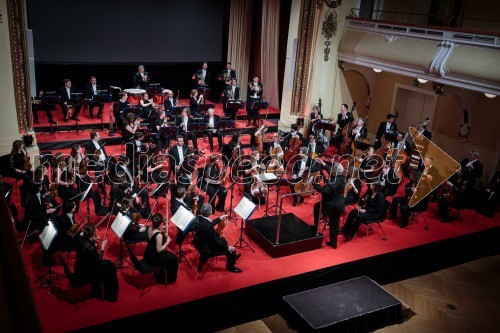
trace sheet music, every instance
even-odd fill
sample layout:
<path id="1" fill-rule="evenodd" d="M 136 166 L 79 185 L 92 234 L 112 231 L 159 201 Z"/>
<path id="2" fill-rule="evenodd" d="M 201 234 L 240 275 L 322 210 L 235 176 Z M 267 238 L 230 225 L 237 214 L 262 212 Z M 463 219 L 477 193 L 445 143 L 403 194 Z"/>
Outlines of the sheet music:
<path id="1" fill-rule="evenodd" d="M 47 225 L 39 236 L 42 246 L 45 250 L 48 250 L 54 239 L 58 233 L 58 231 L 54 224 L 51 220 L 49 220 Z"/>
<path id="2" fill-rule="evenodd" d="M 172 216 L 171 221 L 171 222 L 184 232 L 189 226 L 193 221 L 195 218 L 191 211 L 187 210 L 184 206 L 180 206 L 176 213 Z"/>
<path id="3" fill-rule="evenodd" d="M 263 173 L 258 175 L 259 180 L 263 181 L 273 181 L 278 179 L 276 175 L 272 173 Z"/>
<path id="4" fill-rule="evenodd" d="M 256 204 L 254 203 L 246 197 L 242 197 L 241 201 L 240 201 L 236 207 L 235 206 L 234 212 L 239 215 L 242 219 L 247 220 L 250 218 L 254 211 L 256 207 Z"/>
<path id="5" fill-rule="evenodd" d="M 116 217 L 111 226 L 111 229 L 114 231 L 118 238 L 121 238 L 131 222 L 131 220 L 127 215 L 123 215 L 120 211 Z"/>

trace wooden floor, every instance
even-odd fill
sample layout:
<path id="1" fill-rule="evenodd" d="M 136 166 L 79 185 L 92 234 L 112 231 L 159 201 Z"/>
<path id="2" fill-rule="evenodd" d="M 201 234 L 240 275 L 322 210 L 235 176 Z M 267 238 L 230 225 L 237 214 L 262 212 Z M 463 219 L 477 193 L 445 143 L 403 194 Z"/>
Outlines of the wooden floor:
<path id="1" fill-rule="evenodd" d="M 467 332 L 476 333 L 499 332 L 498 323 L 500 312 L 500 256 L 492 256 L 422 276 L 386 285 L 383 287 L 411 308 L 412 316 L 400 325 L 396 325 L 379 330 L 376 332 L 391 333 L 416 333 L 449 332 L 458 333 Z M 278 315 L 261 320 L 220 331 L 226 333 L 255 332 L 259 333 L 270 332 L 277 333 L 294 332 L 287 328 L 286 322 Z"/>

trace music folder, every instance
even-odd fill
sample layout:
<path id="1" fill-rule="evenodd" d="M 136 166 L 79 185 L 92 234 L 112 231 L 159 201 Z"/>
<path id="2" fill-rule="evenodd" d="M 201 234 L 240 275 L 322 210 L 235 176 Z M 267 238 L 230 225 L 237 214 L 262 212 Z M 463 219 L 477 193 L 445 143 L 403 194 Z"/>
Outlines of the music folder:
<path id="1" fill-rule="evenodd" d="M 248 220 L 256 209 L 256 204 L 254 203 L 246 197 L 244 196 L 235 208 L 234 211 L 237 214 L 244 220 Z"/>
<path id="2" fill-rule="evenodd" d="M 228 100 L 226 104 L 226 108 L 233 109 L 244 109 L 245 105 L 245 102 L 240 100 Z"/>
<path id="3" fill-rule="evenodd" d="M 194 221 L 195 217 L 192 213 L 183 206 L 180 206 L 176 213 L 172 216 L 171 221 L 171 222 L 175 225 L 182 231 L 189 230 L 189 228 L 190 224 Z"/>
<path id="4" fill-rule="evenodd" d="M 85 190 L 83 195 L 81 196 L 80 200 L 81 204 L 86 198 L 87 200 L 87 196 L 90 191 L 92 187 L 92 184 L 89 184 L 86 190 Z"/>
<path id="5" fill-rule="evenodd" d="M 42 246 L 46 252 L 50 247 L 50 246 L 57 235 L 58 231 L 54 224 L 51 220 L 48 220 L 48 225 L 44 228 L 42 232 L 39 236 Z"/>
<path id="6" fill-rule="evenodd" d="M 251 109 L 254 110 L 268 109 L 270 103 L 266 101 L 256 101 L 251 105 Z"/>
<path id="7" fill-rule="evenodd" d="M 127 229 L 131 222 L 131 219 L 126 215 L 124 215 L 120 212 L 118 212 L 115 219 L 112 224 L 111 228 L 117 236 L 119 238 L 121 238 Z"/>

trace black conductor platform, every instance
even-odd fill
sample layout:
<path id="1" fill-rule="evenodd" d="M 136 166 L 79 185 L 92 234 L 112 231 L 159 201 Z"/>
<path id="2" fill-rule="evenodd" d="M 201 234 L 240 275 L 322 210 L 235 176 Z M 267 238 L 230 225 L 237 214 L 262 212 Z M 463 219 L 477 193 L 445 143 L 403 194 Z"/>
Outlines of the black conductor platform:
<path id="1" fill-rule="evenodd" d="M 317 235 L 312 231 L 311 226 L 292 213 L 281 214 L 281 220 L 279 234 L 279 241 L 276 243 L 277 235 L 279 215 L 273 216 L 269 216 L 250 220 L 246 222 L 245 233 L 267 253 L 272 257 L 281 257 L 318 249 L 322 247 L 323 235 Z"/>

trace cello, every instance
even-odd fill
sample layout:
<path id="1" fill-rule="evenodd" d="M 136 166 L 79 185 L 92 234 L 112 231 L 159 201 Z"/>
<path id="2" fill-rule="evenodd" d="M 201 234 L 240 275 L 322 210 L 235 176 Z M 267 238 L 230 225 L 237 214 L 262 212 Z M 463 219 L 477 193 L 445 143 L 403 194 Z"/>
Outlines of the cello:
<path id="1" fill-rule="evenodd" d="M 308 168 L 307 172 L 307 176 L 303 176 L 302 180 L 301 180 L 294 185 L 294 191 L 295 193 L 302 192 L 309 192 L 307 193 L 299 195 L 302 197 L 307 197 L 311 195 L 312 194 L 314 179 L 315 181 L 316 177 L 320 175 L 320 171 L 311 172 L 311 166 L 314 160 L 322 157 L 320 153 L 309 153 L 309 157 L 311 160 L 310 166 Z"/>

